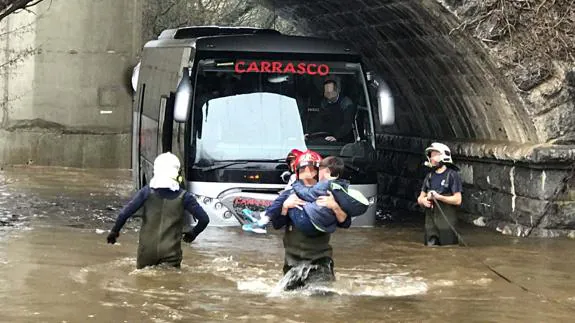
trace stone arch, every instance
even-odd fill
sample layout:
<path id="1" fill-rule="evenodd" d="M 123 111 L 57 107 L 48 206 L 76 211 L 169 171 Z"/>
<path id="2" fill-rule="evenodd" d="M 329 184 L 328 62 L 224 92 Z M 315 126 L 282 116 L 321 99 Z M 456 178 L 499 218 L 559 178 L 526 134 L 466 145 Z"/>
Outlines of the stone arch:
<path id="1" fill-rule="evenodd" d="M 461 32 L 461 20 L 456 13 L 477 10 L 483 3 L 475 1 L 446 1 L 358 0 L 335 1 L 259 0 L 262 4 L 272 7 L 283 18 L 293 22 L 304 34 L 347 40 L 362 53 L 367 64 L 381 73 L 394 93 L 396 108 L 396 125 L 378 129 L 378 143 L 381 162 L 380 183 L 380 206 L 394 209 L 418 210 L 415 202 L 423 175 L 423 149 L 432 141 L 443 141 L 450 146 L 461 168 L 465 186 L 463 207 L 466 219 L 473 220 L 482 215 L 480 222 L 513 234 L 531 234 L 534 225 L 536 233 L 547 234 L 557 227 L 568 227 L 571 220 L 561 219 L 561 215 L 574 206 L 547 207 L 567 195 L 556 194 L 565 181 L 567 165 L 575 159 L 575 146 L 553 144 L 575 142 L 575 119 L 572 115 L 575 89 L 570 80 L 574 72 L 559 68 L 548 83 L 536 87 L 543 78 L 524 88 L 513 81 L 488 49 L 468 33 Z"/>

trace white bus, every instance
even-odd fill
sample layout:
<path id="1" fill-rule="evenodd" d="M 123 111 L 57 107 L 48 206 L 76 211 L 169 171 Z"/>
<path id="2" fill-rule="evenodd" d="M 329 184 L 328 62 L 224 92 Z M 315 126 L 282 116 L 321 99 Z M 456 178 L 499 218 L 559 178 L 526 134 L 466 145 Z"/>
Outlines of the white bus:
<path id="1" fill-rule="evenodd" d="M 206 26 L 165 30 L 158 38 L 146 44 L 134 80 L 136 87 L 133 114 L 133 179 L 139 188 L 146 184 L 152 175 L 154 157 L 169 150 L 181 158 L 186 188 L 195 195 L 210 217 L 210 226 L 236 226 L 245 222 L 240 211 L 245 208 L 260 211 L 276 198 L 285 185 L 282 175 L 287 169 L 284 158 L 291 149 L 312 149 L 324 156 L 340 156 L 346 163 L 345 178 L 350 180 L 352 187 L 362 192 L 372 203 L 365 215 L 354 218 L 354 226 L 372 226 L 375 222 L 377 183 L 374 127 L 376 122 L 385 125 L 394 123 L 393 101 L 386 84 L 373 74 L 366 72 L 360 56 L 345 43 L 333 40 L 285 35 L 269 29 Z M 325 111 L 324 85 L 327 80 L 335 81 L 341 99 L 350 104 L 354 111 L 349 118 L 334 114 L 326 118 Z"/>

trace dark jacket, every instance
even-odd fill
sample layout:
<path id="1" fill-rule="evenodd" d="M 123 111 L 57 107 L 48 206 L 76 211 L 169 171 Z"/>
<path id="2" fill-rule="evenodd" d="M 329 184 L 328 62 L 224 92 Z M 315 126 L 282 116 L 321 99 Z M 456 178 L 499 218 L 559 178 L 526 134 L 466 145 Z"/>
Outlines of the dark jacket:
<path id="1" fill-rule="evenodd" d="M 137 211 L 141 208 L 148 199 L 152 191 L 151 187 L 147 186 L 142 187 L 120 212 L 118 216 L 115 224 L 111 231 L 119 233 L 127 220 L 129 218 Z M 184 192 L 183 199 L 183 205 L 184 209 L 191 213 L 194 218 L 198 221 L 192 232 L 194 237 L 200 234 L 207 226 L 209 222 L 209 217 L 203 208 L 198 204 L 196 199 L 188 192 Z M 162 198 L 170 200 L 178 198 L 183 191 L 181 188 L 179 191 L 172 191 L 169 189 L 156 189 L 155 192 Z"/>
<path id="2" fill-rule="evenodd" d="M 325 98 L 322 100 L 318 115 L 314 118 L 314 122 L 311 123 L 308 133 L 315 132 L 326 132 L 338 139 L 338 141 L 353 141 L 353 125 L 356 112 L 356 108 L 352 101 L 347 97 L 341 96 L 334 102 L 328 102 Z"/>

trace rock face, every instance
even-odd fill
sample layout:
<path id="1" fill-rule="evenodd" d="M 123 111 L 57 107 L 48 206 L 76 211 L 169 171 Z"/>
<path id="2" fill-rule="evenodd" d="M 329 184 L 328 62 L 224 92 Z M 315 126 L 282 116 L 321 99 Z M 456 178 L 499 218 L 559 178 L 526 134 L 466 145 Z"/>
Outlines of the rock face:
<path id="1" fill-rule="evenodd" d="M 381 169 L 379 175 L 382 213 L 388 215 L 393 210 L 419 211 L 415 202 L 425 172 L 423 150 L 431 141 L 440 141 L 450 145 L 465 180 L 463 218 L 508 234 L 547 236 L 557 236 L 566 229 L 574 228 L 571 220 L 573 195 L 573 184 L 560 194 L 570 163 L 575 162 L 575 90 L 574 86 L 575 46 L 575 6 L 568 0 L 547 1 L 447 0 L 428 1 L 348 0 L 344 4 L 331 1 L 261 0 L 262 4 L 271 2 L 281 15 L 296 22 L 310 34 L 350 41 L 363 54 L 368 67 L 382 73 L 393 92 L 396 111 L 396 125 L 378 130 L 378 144 Z"/>
<path id="2" fill-rule="evenodd" d="M 575 230 L 575 169 L 573 163 L 575 150 L 573 146 L 528 147 L 524 145 L 465 143 L 448 142 L 460 171 L 464 186 L 462 210 L 461 215 L 463 220 L 479 226 L 485 226 L 507 234 L 522 236 L 531 236 L 552 237 L 570 234 L 571 230 Z M 415 137 L 411 138 L 385 135 L 379 135 L 380 185 L 380 206 L 383 210 L 398 209 L 414 212 L 422 211 L 416 203 L 425 174 L 428 170 L 423 164 L 425 158 L 422 152 L 430 142 Z"/>
<path id="3" fill-rule="evenodd" d="M 440 2 L 462 22 L 457 28 L 458 32 L 478 39 L 490 54 L 490 58 L 501 70 L 504 76 L 513 83 L 523 101 L 527 111 L 535 126 L 540 141 L 561 144 L 575 144 L 575 119 L 572 113 L 575 109 L 575 32 L 575 7 L 571 1 L 537 1 L 533 0 L 517 1 L 471 0 L 447 0 Z"/>

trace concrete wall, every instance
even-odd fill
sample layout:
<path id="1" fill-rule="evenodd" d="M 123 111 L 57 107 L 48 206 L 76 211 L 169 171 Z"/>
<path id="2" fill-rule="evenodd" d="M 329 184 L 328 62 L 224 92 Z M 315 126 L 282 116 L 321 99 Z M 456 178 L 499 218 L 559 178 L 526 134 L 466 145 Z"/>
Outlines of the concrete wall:
<path id="1" fill-rule="evenodd" d="M 2 79 L 0 85 L 8 105 L 3 117 L 0 132 L 0 162 L 11 164 L 22 164 L 31 160 L 37 164 L 82 167 L 95 167 L 130 168 L 130 138 L 132 93 L 129 84 L 131 69 L 135 64 L 141 48 L 141 12 L 138 0 L 52 0 L 33 8 L 37 15 L 24 12 L 9 17 L 2 22 L 2 28 L 9 31 L 20 30 L 0 39 L 4 57 L 16 54 L 27 48 L 34 49 L 36 53 L 11 66 Z"/>

